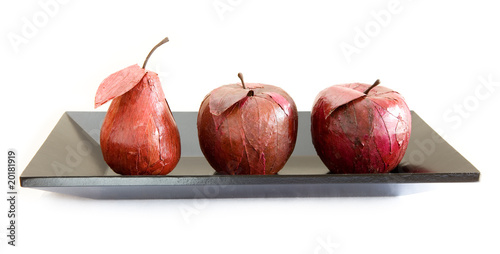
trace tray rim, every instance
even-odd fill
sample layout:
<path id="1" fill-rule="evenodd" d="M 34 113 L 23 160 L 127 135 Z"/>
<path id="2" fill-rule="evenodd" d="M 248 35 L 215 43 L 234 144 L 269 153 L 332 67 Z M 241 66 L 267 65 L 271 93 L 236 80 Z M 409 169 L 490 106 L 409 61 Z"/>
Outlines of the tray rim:
<path id="1" fill-rule="evenodd" d="M 315 184 L 382 184 L 433 183 L 478 182 L 480 178 L 480 173 L 454 173 L 454 177 L 449 177 L 448 173 L 386 173 L 390 179 L 392 175 L 399 175 L 389 181 L 385 178 L 371 178 L 372 174 L 364 174 L 354 175 L 350 174 L 340 175 L 313 175 L 249 176 L 233 176 L 229 175 L 223 176 L 164 176 L 88 176 L 32 177 L 20 177 L 22 187 L 93 187 L 104 186 L 108 187 L 117 186 L 175 186 L 188 185 L 194 186 L 217 185 L 250 185 Z M 95 183 L 77 184 L 79 179 L 92 179 Z M 213 181 L 196 181 L 196 179 L 206 179 L 209 178 L 215 178 L 220 179 Z M 64 178 L 67 181 L 55 184 L 56 179 Z M 190 184 L 183 183 L 185 179 L 190 180 Z M 350 178 L 350 181 L 342 181 L 343 178 Z M 418 180 L 426 177 L 426 181 Z M 108 181 L 111 179 L 120 179 L 115 181 Z M 406 179 L 400 181 L 396 178 Z M 143 181 L 137 181 L 137 180 L 147 179 Z M 168 180 L 158 180 L 159 179 L 170 179 Z M 136 180 L 136 184 L 131 182 Z M 309 181 L 307 178 L 314 179 Z M 283 179 L 278 181 L 275 179 Z M 318 181 L 317 179 L 323 179 Z"/>

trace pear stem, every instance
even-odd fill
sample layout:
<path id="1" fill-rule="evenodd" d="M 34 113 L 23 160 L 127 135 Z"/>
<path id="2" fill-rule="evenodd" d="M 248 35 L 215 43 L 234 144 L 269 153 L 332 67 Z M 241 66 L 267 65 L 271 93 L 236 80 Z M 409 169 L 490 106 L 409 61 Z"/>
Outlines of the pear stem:
<path id="1" fill-rule="evenodd" d="M 371 89 L 372 89 L 378 85 L 380 84 L 380 80 L 378 79 L 377 79 L 374 84 L 369 87 L 369 88 L 364 91 L 364 95 L 365 94 L 367 95 Z"/>
<path id="2" fill-rule="evenodd" d="M 155 50 L 162 45 L 169 41 L 168 37 L 165 37 L 165 38 L 152 48 L 152 49 L 147 56 L 143 64 L 142 68 L 145 69 L 147 63 L 150 57 Z"/>
<path id="3" fill-rule="evenodd" d="M 243 88 L 246 89 L 246 87 L 243 79 L 243 75 L 240 71 L 240 73 L 238 73 L 238 77 L 239 77 L 242 83 Z"/>

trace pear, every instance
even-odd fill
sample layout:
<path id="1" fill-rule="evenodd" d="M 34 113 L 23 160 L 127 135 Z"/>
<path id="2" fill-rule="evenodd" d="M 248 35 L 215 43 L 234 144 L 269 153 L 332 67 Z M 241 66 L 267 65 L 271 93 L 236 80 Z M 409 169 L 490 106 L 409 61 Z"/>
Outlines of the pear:
<path id="1" fill-rule="evenodd" d="M 104 159 L 114 172 L 124 175 L 164 175 L 170 173 L 177 164 L 180 158 L 180 138 L 177 126 L 162 89 L 159 78 L 157 73 L 145 69 L 148 59 L 157 48 L 168 41 L 166 37 L 150 51 L 143 64 L 142 68 L 135 64 L 110 75 L 100 84 L 95 97 L 95 104 L 96 108 L 110 100 L 113 100 L 106 114 L 100 133 L 100 145 Z"/>

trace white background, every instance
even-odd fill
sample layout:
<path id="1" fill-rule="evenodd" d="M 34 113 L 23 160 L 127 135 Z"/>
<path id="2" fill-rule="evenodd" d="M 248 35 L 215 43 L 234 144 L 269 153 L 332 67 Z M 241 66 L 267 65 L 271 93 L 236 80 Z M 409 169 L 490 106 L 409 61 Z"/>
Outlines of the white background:
<path id="1" fill-rule="evenodd" d="M 243 72 L 247 82 L 260 82 L 280 86 L 294 98 L 299 110 L 310 110 L 315 96 L 321 90 L 331 85 L 350 82 L 371 83 L 379 77 L 383 85 L 398 91 L 407 99 L 408 105 L 481 171 L 481 181 L 477 183 L 434 184 L 428 191 L 406 196 L 377 198 L 311 198 L 200 200 L 92 200 L 28 189 L 20 189 L 18 247 L 14 248 L 6 245 L 5 230 L 0 231 L 0 253 L 38 253 L 42 250 L 54 253 L 95 250 L 99 253 L 121 249 L 130 253 L 440 253 L 499 253 L 500 224 L 498 202 L 499 186 L 498 159 L 499 155 L 500 43 L 498 1 L 389 1 L 259 1 L 239 0 L 177 1 L 77 1 L 59 2 L 41 1 L 2 1 L 0 5 L 1 107 L 1 154 L 14 147 L 18 152 L 18 173 L 22 172 L 65 111 L 93 111 L 94 95 L 99 84 L 108 75 L 134 63 L 141 64 L 151 47 L 167 35 L 171 41 L 158 49 L 149 62 L 148 68 L 159 73 L 165 94 L 173 111 L 197 111 L 203 97 L 211 90 L 221 85 L 237 82 L 237 72 Z M 0 204 L 0 225 L 7 225 L 7 204 L 4 200 Z M 347 58 L 341 49 L 347 45 L 358 49 Z M 195 215 L 183 217 L 185 208 L 197 209 Z M 1 173 L 1 190 L 6 186 L 6 173 Z M 382 13 L 391 13 L 380 21 L 375 17 Z M 370 34 L 363 42 L 361 32 Z M 107 110 L 109 103 L 96 110 Z"/>

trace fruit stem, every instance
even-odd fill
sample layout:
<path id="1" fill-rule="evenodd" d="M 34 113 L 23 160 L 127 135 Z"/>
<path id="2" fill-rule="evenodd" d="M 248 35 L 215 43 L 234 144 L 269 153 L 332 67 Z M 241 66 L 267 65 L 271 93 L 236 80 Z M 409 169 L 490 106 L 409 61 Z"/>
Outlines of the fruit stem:
<path id="1" fill-rule="evenodd" d="M 240 73 L 238 73 L 238 77 L 239 77 L 242 83 L 243 88 L 246 89 L 246 87 L 243 79 L 243 75 L 240 71 Z"/>
<path id="2" fill-rule="evenodd" d="M 378 79 L 377 79 L 374 84 L 369 87 L 369 88 L 364 91 L 364 95 L 365 94 L 367 95 L 369 91 L 375 87 L 380 84 L 380 80 Z"/>
<path id="3" fill-rule="evenodd" d="M 145 69 L 147 63 L 150 57 L 155 50 L 162 45 L 169 41 L 168 37 L 165 37 L 165 38 L 152 48 L 152 49 L 147 56 L 143 64 L 142 68 Z"/>

